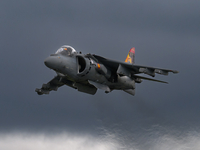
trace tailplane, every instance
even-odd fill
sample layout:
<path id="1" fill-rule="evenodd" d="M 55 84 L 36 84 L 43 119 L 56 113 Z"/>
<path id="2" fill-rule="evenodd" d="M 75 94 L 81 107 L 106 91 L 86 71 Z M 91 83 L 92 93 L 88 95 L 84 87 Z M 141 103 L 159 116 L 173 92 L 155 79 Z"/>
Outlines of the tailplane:
<path id="1" fill-rule="evenodd" d="M 133 48 L 135 47 L 131 48 L 129 52 L 125 61 L 126 62 L 132 64 L 136 63 L 135 62 L 135 48 Z"/>

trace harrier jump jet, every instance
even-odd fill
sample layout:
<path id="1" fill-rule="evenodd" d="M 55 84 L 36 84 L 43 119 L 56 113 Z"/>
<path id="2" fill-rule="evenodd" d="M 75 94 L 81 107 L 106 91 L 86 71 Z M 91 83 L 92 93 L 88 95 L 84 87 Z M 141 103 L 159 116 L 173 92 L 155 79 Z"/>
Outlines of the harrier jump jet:
<path id="1" fill-rule="evenodd" d="M 143 73 L 153 77 L 154 77 L 156 73 L 163 75 L 168 75 L 169 72 L 178 73 L 178 71 L 151 67 L 136 65 L 134 64 L 135 52 L 135 48 L 131 48 L 124 62 L 108 59 L 97 55 L 91 54 L 87 54 L 77 53 L 73 47 L 65 45 L 57 50 L 55 54 L 51 54 L 48 58 L 46 58 L 44 62 L 47 67 L 54 70 L 57 75 L 50 81 L 46 84 L 43 84 L 41 89 L 36 88 L 36 92 L 40 95 L 45 94 L 49 94 L 50 91 L 57 91 L 58 88 L 64 85 L 66 85 L 78 90 L 78 91 L 94 95 L 98 89 L 104 90 L 107 94 L 113 90 L 122 90 L 132 95 L 136 94 L 135 93 L 135 83 L 141 83 L 142 79 L 154 81 L 164 83 L 168 83 L 163 81 L 162 81 L 137 75 Z"/>

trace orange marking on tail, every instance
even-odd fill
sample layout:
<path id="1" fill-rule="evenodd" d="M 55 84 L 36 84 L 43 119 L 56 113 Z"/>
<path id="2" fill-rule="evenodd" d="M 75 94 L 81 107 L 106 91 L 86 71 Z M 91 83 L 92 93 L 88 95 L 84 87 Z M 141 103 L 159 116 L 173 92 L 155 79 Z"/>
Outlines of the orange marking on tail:
<path id="1" fill-rule="evenodd" d="M 135 48 L 133 48 L 135 47 L 131 48 L 129 52 L 125 61 L 125 62 L 130 63 L 132 64 L 134 60 L 133 61 L 135 53 Z"/>
<path id="2" fill-rule="evenodd" d="M 129 54 L 128 54 L 126 59 L 125 62 L 127 62 L 132 63 L 132 59 L 131 59 Z"/>

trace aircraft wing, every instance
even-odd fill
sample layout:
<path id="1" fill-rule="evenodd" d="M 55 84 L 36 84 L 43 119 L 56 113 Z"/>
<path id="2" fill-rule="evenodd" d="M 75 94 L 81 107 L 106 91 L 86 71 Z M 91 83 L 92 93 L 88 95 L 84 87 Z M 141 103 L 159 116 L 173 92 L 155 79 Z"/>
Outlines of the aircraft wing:
<path id="1" fill-rule="evenodd" d="M 135 65 L 124 62 L 122 62 L 105 58 L 97 55 L 92 55 L 91 59 L 93 56 L 97 61 L 98 59 L 98 63 L 102 63 L 105 66 L 112 70 L 118 72 L 116 73 L 128 76 L 133 76 L 134 74 L 138 74 L 143 73 L 149 75 L 153 77 L 155 76 L 155 73 L 163 75 L 168 75 L 169 72 L 176 73 L 178 73 L 179 72 L 175 70 L 163 69 L 157 68 L 145 66 Z"/>
<path id="2" fill-rule="evenodd" d="M 45 94 L 49 94 L 49 92 L 53 90 L 56 91 L 57 91 L 57 89 L 65 84 L 69 86 L 75 88 L 71 85 L 74 83 L 62 77 L 58 76 L 57 76 L 55 77 L 50 81 L 46 84 L 43 84 L 41 89 L 36 88 L 36 90 L 35 90 L 38 94 L 39 95 Z"/>
<path id="3" fill-rule="evenodd" d="M 66 85 L 78 90 L 78 91 L 94 95 L 96 93 L 97 89 L 93 84 L 87 83 L 81 83 L 77 82 L 77 83 L 71 81 L 66 78 L 66 77 L 57 76 L 55 77 L 50 81 L 46 84 L 44 84 L 43 83 L 42 88 L 38 89 L 37 87 L 35 90 L 38 94 L 39 95 L 45 94 L 49 94 L 49 92 L 53 90 L 53 91 L 57 91 L 58 88 L 64 85 Z"/>

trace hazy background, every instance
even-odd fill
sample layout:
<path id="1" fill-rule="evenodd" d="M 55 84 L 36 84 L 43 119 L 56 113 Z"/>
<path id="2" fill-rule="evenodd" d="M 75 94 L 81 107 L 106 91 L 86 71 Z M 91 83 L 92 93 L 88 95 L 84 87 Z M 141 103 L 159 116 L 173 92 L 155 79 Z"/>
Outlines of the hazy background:
<path id="1" fill-rule="evenodd" d="M 200 47 L 200 1 L 178 0 L 161 1 L 155 0 L 150 2 L 129 0 L 122 1 L 118 0 L 105 0 L 97 1 L 87 0 L 83 1 L 45 0 L 40 1 L 26 0 L 0 0 L 0 75 L 1 79 L 0 94 L 0 150 L 11 150 L 15 149 L 26 150 L 36 149 L 41 150 L 61 150 L 65 149 L 86 150 L 94 149 L 99 150 L 123 149 L 138 150 L 167 150 L 171 149 L 182 150 L 200 150 L 200 120 L 199 116 L 200 112 L 200 88 L 199 79 L 200 69 L 199 65 Z M 97 54 L 109 58 L 124 61 L 131 47 L 136 47 L 136 64 L 178 70 L 180 74 L 165 76 L 156 75 L 157 79 L 168 81 L 170 84 L 165 84 L 148 81 L 136 85 L 136 93 L 134 97 L 122 91 L 116 91 L 106 94 L 100 90 L 93 96 L 79 92 L 67 86 L 63 86 L 56 92 L 52 92 L 48 95 L 38 96 L 34 88 L 39 88 L 53 78 L 56 74 L 45 66 L 43 62 L 46 57 L 53 53 L 61 46 L 66 44 L 72 46 L 79 52 Z"/>

